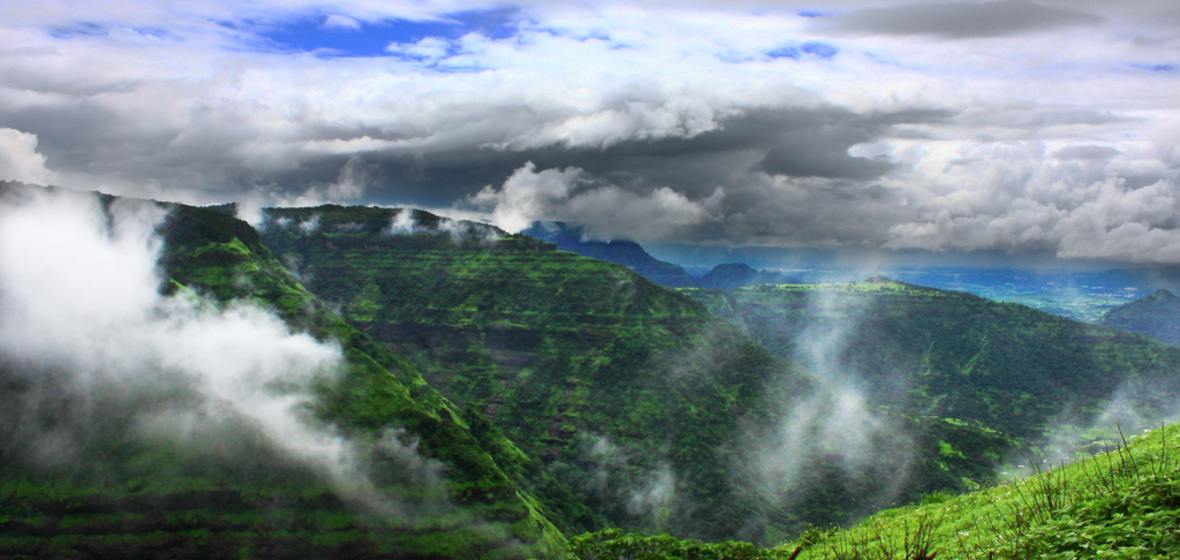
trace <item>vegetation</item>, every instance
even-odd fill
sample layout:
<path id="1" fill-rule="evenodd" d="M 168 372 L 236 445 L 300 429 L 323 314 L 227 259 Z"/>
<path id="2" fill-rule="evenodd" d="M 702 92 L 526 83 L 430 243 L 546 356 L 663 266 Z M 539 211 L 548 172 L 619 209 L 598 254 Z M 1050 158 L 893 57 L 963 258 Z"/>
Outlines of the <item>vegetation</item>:
<path id="1" fill-rule="evenodd" d="M 163 226 L 162 291 L 213 310 L 250 304 L 273 310 L 293 332 L 338 344 L 346 362 L 339 378 L 318 380 L 301 415 L 358 448 L 376 495 L 392 497 L 408 511 L 394 515 L 340 489 L 242 422 L 224 424 L 227 436 L 202 449 L 135 436 L 143 402 L 181 405 L 188 396 L 157 386 L 150 395 L 118 390 L 96 394 L 88 405 L 108 412 L 80 429 L 82 459 L 45 465 L 25 455 L 0 410 L 0 514 L 0 557 L 170 556 L 419 558 L 559 556 L 566 547 L 575 558 L 944 558 L 1111 557 L 1170 553 L 1175 546 L 1175 465 L 1171 426 L 1125 448 L 1119 436 L 1095 427 L 1102 419 L 1148 418 L 1163 411 L 1180 372 L 1180 351 L 1139 336 L 1057 318 L 1021 306 L 878 279 L 853 284 L 763 285 L 730 290 L 664 290 L 625 267 L 557 250 L 549 243 L 419 211 L 331 206 L 269 210 L 261 232 L 234 218 L 229 209 L 172 205 Z M 1046 473 L 1054 446 L 1075 441 L 1117 450 Z M 29 393 L 25 364 L 0 359 L 0 401 Z M 34 416 L 51 428 L 69 395 L 49 395 Z M 1032 478 L 995 485 L 1004 475 L 1034 473 Z M 421 466 L 444 482 L 430 483 L 414 473 Z M 849 530 L 827 529 L 870 517 Z M 34 371 L 51 382 L 60 371 Z"/>
<path id="2" fill-rule="evenodd" d="M 848 529 L 811 529 L 795 540 L 770 548 L 758 548 L 746 543 L 705 544 L 678 540 L 666 535 L 650 536 L 609 531 L 580 536 L 571 541 L 571 557 L 581 560 L 608 558 L 654 559 L 677 557 L 687 559 L 756 558 L 794 560 L 930 560 L 934 559 L 991 560 L 1121 558 L 1176 558 L 1180 553 L 1180 455 L 1177 451 L 1180 426 L 1171 425 L 1137 438 L 1120 439 L 1118 446 L 1096 455 L 1081 455 L 1073 463 L 1051 470 L 1037 468 L 1036 474 L 963 495 L 931 494 L 919 504 L 883 511 Z"/>
<path id="3" fill-rule="evenodd" d="M 491 456 L 514 452 L 513 444 L 494 431 L 471 429 L 459 409 L 432 389 L 413 365 L 347 324 L 297 282 L 262 244 L 256 231 L 223 210 L 173 205 L 160 231 L 165 241 L 161 263 L 168 278 L 161 289 L 218 306 L 251 303 L 273 309 L 296 331 L 339 342 L 345 358 L 345 371 L 337 381 L 320 383 L 311 412 L 336 433 L 370 450 L 391 433 L 424 459 L 440 463 L 446 486 L 437 490 L 402 478 L 398 458 L 371 453 L 374 483 L 413 511 L 412 515 L 387 515 L 338 492 L 315 470 L 285 456 L 245 425 L 227 431 L 213 454 L 134 436 L 140 406 L 122 394 L 97 395 L 93 404 L 109 411 L 85 429 L 84 449 L 76 460 L 49 467 L 18 455 L 21 450 L 6 444 L 0 452 L 0 557 L 166 556 L 170 557 L 306 557 L 310 555 L 368 558 L 512 557 L 552 556 L 564 549 L 564 538 L 540 512 L 534 498 L 513 483 Z M 8 403 L 30 389 L 17 363 L 0 367 L 0 389 Z M 46 423 L 64 420 L 52 411 L 68 404 L 44 401 Z"/>
<path id="4" fill-rule="evenodd" d="M 847 523 L 885 507 L 940 490 L 958 491 L 990 483 L 1012 458 L 1030 453 L 1047 457 L 1046 436 L 1067 432 L 1080 436 L 1120 393 L 1136 415 L 1159 412 L 1152 391 L 1169 393 L 1180 368 L 1180 354 L 1141 338 L 963 294 L 921 288 L 880 279 L 857 284 L 752 286 L 728 291 L 683 289 L 714 314 L 617 266 L 554 250 L 552 245 L 477 224 L 453 222 L 422 212 L 326 206 L 269 211 L 263 241 L 306 280 L 312 292 L 341 307 L 343 318 L 400 352 L 412 355 L 430 383 L 458 404 L 473 424 L 480 416 L 515 443 L 522 455 L 496 457 L 517 482 L 537 495 L 547 515 L 567 534 L 614 526 L 713 540 L 737 537 L 766 544 L 811 524 Z M 822 440 L 847 396 L 832 377 L 857 387 L 867 401 L 851 421 L 868 430 L 856 451 L 821 442 L 805 449 L 789 448 L 793 439 Z M 784 426 L 799 410 L 811 415 L 810 425 Z M 881 453 L 868 463 L 849 455 Z M 813 373 L 798 370 L 791 361 L 803 362 Z"/>
<path id="5" fill-rule="evenodd" d="M 1174 346 L 1180 345 L 1180 299 L 1164 288 L 1148 296 L 1109 310 L 1101 317 L 1100 324 L 1130 332 L 1140 333 Z"/>
<path id="6" fill-rule="evenodd" d="M 734 536 L 765 540 L 799 522 L 734 471 L 746 451 L 737 447 L 750 423 L 762 426 L 778 417 L 791 392 L 807 382 L 798 369 L 772 357 L 758 345 L 690 299 L 655 285 L 628 268 L 562 251 L 529 237 L 507 235 L 488 226 L 450 223 L 422 211 L 405 220 L 397 209 L 327 207 L 269 210 L 262 240 L 304 277 L 313 293 L 340 306 L 344 318 L 396 350 L 414 355 L 429 383 L 463 407 L 470 423 L 482 418 L 513 441 L 524 454 L 514 457 L 498 456 L 541 501 L 548 516 L 568 534 L 610 526 L 660 529 L 710 540 Z M 404 224 L 398 235 L 391 232 L 394 223 Z"/>
<path id="7" fill-rule="evenodd" d="M 1092 425 L 1149 422 L 1167 415 L 1180 373 L 1180 355 L 1176 350 L 1143 337 L 1053 316 L 1016 304 L 997 303 L 963 293 L 942 291 L 877 278 L 848 284 L 762 285 L 726 291 L 695 289 L 681 290 L 745 331 L 779 357 L 793 360 L 857 388 L 879 420 L 905 427 L 899 431 L 912 437 L 913 460 L 909 465 L 910 479 L 897 496 L 904 501 L 939 490 L 962 491 L 990 482 L 1003 472 L 1016 472 L 1025 457 L 1054 461 L 1071 455 L 1073 448 L 1113 435 Z M 824 523 L 846 523 L 852 519 L 829 516 Z"/>
<path id="8" fill-rule="evenodd" d="M 869 388 L 870 399 L 882 403 L 904 403 L 906 414 L 965 421 L 1000 431 L 1010 437 L 1030 441 L 1065 423 L 1086 426 L 1101 412 L 1120 412 L 1109 407 L 1113 395 L 1122 395 L 1138 415 L 1159 412 L 1162 405 L 1151 398 L 1158 393 L 1173 394 L 1180 370 L 1180 351 L 1132 334 L 1061 318 L 1018 305 L 993 302 L 967 294 L 931 289 L 878 278 L 851 284 L 759 285 L 726 291 L 682 290 L 735 324 L 780 357 L 797 360 L 816 368 L 816 357 L 808 354 L 807 342 L 840 334 L 826 359 L 844 371 L 855 373 Z M 1073 418 L 1059 416 L 1072 409 Z"/>

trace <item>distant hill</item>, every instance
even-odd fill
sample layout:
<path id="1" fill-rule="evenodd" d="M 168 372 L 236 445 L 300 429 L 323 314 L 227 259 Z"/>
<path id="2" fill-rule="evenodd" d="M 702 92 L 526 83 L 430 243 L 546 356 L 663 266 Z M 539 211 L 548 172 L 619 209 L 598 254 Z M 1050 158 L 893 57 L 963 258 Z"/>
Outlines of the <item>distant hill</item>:
<path id="1" fill-rule="evenodd" d="M 627 266 L 658 285 L 669 287 L 689 287 L 698 285 L 695 278 L 688 274 L 682 267 L 656 259 L 649 254 L 636 242 L 625 240 L 613 240 L 608 242 L 586 239 L 584 228 L 563 222 L 535 222 L 532 226 L 520 233 L 545 241 L 556 244 L 559 250 L 568 251 L 588 257 L 607 261 Z"/>
<path id="2" fill-rule="evenodd" d="M 1147 335 L 1174 346 L 1180 346 L 1180 298 L 1165 289 L 1160 289 L 1153 294 L 1107 311 L 1100 320 L 1101 324 L 1118 329 Z"/>
<path id="3" fill-rule="evenodd" d="M 548 242 L 555 243 L 560 250 L 573 252 L 588 257 L 607 261 L 627 266 L 658 285 L 674 288 L 693 287 L 728 289 L 762 283 L 794 283 L 798 280 L 776 272 L 756 270 L 742 263 L 730 263 L 717 265 L 699 279 L 690 275 L 680 266 L 658 260 L 649 254 L 636 242 L 625 240 L 612 240 L 608 242 L 587 239 L 582 227 L 562 222 L 535 222 L 532 226 L 520 233 Z"/>
<path id="4" fill-rule="evenodd" d="M 1016 304 L 992 302 L 969 294 L 920 287 L 877 277 L 858 283 L 749 286 L 728 291 L 693 289 L 681 290 L 744 330 L 778 356 L 818 372 L 827 372 L 839 384 L 853 388 L 869 402 L 908 417 L 929 418 L 918 437 L 946 443 L 942 451 L 917 463 L 922 479 L 944 478 L 958 462 L 963 469 L 987 460 L 982 456 L 970 458 L 970 453 L 999 453 L 992 462 L 998 464 L 1005 454 L 1044 453 L 1040 439 L 1069 425 L 1076 434 L 1097 423 L 1128 425 L 1143 413 L 1162 420 L 1180 386 L 1180 350 L 1111 328 L 1073 321 Z M 947 421 L 960 427 L 977 426 L 981 430 L 974 435 L 958 434 L 959 442 L 942 433 Z M 985 445 L 989 433 L 1013 439 L 1013 444 Z"/>
<path id="5" fill-rule="evenodd" d="M 697 287 L 727 290 L 739 287 L 760 284 L 795 284 L 800 283 L 798 279 L 777 272 L 757 270 L 743 263 L 729 263 L 718 265 L 711 269 L 708 273 L 697 280 Z"/>

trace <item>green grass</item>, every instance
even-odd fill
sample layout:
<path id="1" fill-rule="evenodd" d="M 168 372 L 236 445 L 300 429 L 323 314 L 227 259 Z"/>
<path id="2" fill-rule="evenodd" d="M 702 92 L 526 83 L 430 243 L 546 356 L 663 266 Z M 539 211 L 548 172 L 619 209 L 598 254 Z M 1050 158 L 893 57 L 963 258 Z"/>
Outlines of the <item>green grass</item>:
<path id="1" fill-rule="evenodd" d="M 1025 478 L 962 496 L 934 500 L 914 506 L 881 512 L 848 530 L 815 533 L 779 548 L 780 553 L 806 544 L 800 559 L 833 559 L 852 558 L 879 559 L 931 557 L 968 559 L 1083 558 L 1174 558 L 1180 555 L 1180 453 L 1180 426 L 1169 425 L 1101 455 L 1080 457 L 1077 462 Z"/>
<path id="2" fill-rule="evenodd" d="M 940 493 L 927 496 L 920 504 L 882 511 L 848 529 L 811 529 L 796 539 L 771 548 L 760 548 L 742 542 L 710 544 L 680 540 L 664 535 L 625 534 L 615 529 L 572 538 L 570 559 L 631 558 L 637 560 L 678 557 L 684 559 L 873 560 L 1020 560 L 1036 558 L 1069 560 L 1086 559 L 1168 559 L 1180 556 L 1180 425 L 1170 425 L 1127 440 L 1121 438 L 1118 447 L 1094 456 L 1081 455 L 1072 463 L 963 495 Z"/>

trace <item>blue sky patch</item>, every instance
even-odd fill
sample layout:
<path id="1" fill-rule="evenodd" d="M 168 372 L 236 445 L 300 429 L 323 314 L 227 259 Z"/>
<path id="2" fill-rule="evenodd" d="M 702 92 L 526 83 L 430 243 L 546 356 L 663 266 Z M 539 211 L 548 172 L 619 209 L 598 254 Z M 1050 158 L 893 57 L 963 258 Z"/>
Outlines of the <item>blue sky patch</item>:
<path id="1" fill-rule="evenodd" d="M 448 14 L 441 20 L 427 21 L 392 20 L 381 22 L 360 22 L 359 28 L 324 25 L 328 15 L 322 14 L 276 25 L 269 25 L 255 32 L 274 49 L 297 52 L 326 51 L 325 56 L 348 57 L 370 57 L 387 55 L 386 47 L 392 43 L 414 43 L 429 37 L 451 40 L 470 33 L 478 33 L 493 39 L 500 39 L 513 36 L 517 30 L 516 22 L 519 9 L 499 9 L 488 11 L 473 11 Z M 256 22 L 245 21 L 243 26 L 231 24 L 227 26 L 237 29 L 256 27 Z"/>
<path id="2" fill-rule="evenodd" d="M 143 37 L 148 37 L 164 41 L 174 41 L 181 38 L 164 28 L 151 26 L 149 27 L 136 27 L 130 28 L 133 32 Z"/>
<path id="3" fill-rule="evenodd" d="M 824 59 L 831 59 L 838 53 L 838 49 L 829 44 L 818 42 L 808 42 L 801 45 L 800 49 L 803 53 Z"/>
<path id="4" fill-rule="evenodd" d="M 1148 64 L 1132 63 L 1131 66 L 1137 68 L 1154 72 L 1171 72 L 1176 70 L 1176 65 L 1172 64 Z"/>
<path id="5" fill-rule="evenodd" d="M 83 37 L 100 37 L 107 36 L 108 32 L 106 28 L 99 24 L 91 22 L 78 22 L 74 24 L 65 26 L 56 26 L 49 29 L 50 35 L 57 38 L 67 39 Z"/>
<path id="6" fill-rule="evenodd" d="M 796 13 L 800 16 L 806 18 L 815 18 L 833 14 L 832 13 L 834 12 L 811 10 L 801 10 Z"/>
<path id="7" fill-rule="evenodd" d="M 832 58 L 838 53 L 838 49 L 830 44 L 819 42 L 808 42 L 800 45 L 784 47 L 770 51 L 766 54 L 772 58 L 787 58 L 795 60 L 799 60 L 805 57 L 813 57 L 827 60 Z"/>

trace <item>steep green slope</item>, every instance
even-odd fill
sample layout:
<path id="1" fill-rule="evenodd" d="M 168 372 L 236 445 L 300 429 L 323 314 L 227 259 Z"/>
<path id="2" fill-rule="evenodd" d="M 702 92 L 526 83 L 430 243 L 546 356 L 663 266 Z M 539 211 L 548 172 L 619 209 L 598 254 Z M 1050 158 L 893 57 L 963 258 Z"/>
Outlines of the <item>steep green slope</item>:
<path id="1" fill-rule="evenodd" d="M 571 542 L 572 557 L 584 560 L 608 557 L 647 559 L 674 557 L 725 560 L 751 559 L 812 560 L 919 560 L 948 559 L 971 560 L 1021 560 L 1031 558 L 1089 559 L 1096 558 L 1139 559 L 1170 559 L 1180 557 L 1180 453 L 1177 448 L 1180 426 L 1170 425 L 1124 444 L 1094 456 L 1085 455 L 1069 465 L 960 496 L 932 495 L 921 504 L 883 511 L 847 530 L 811 530 L 797 540 L 762 550 L 739 542 L 709 545 L 662 536 L 626 535 L 613 531 L 580 536 Z"/>
<path id="2" fill-rule="evenodd" d="M 495 431 L 465 422 L 460 411 L 428 385 L 414 366 L 347 324 L 296 281 L 262 245 L 254 228 L 221 210 L 167 204 L 168 216 L 158 230 L 165 242 L 160 264 L 167 279 L 162 289 L 185 301 L 202 301 L 207 313 L 254 317 L 243 305 L 273 308 L 294 333 L 309 332 L 315 339 L 338 344 L 344 355 L 344 370 L 336 377 L 317 380 L 301 415 L 286 419 L 317 426 L 310 441 L 277 442 L 248 417 L 239 419 L 231 407 L 213 424 L 198 407 L 194 418 L 169 428 L 197 429 L 195 439 L 174 435 L 147 437 L 142 430 L 173 405 L 182 410 L 204 397 L 165 375 L 139 389 L 97 385 L 82 397 L 102 415 L 82 414 L 75 429 L 80 448 L 72 461 L 51 463 L 29 457 L 21 435 L 34 413 L 42 424 L 67 424 L 76 394 L 38 394 L 40 377 L 69 379 L 66 373 L 5 357 L 0 363 L 0 395 L 5 403 L 33 403 L 0 415 L 0 557 L 288 557 L 413 558 L 554 556 L 565 546 L 562 537 L 537 509 L 536 502 L 499 468 L 492 456 L 521 452 Z M 342 455 L 319 457 L 298 447 L 304 444 Z M 110 223 L 115 224 L 110 208 L 120 201 L 107 196 L 102 200 Z M 300 381 L 276 379 L 275 391 Z M 285 426 L 291 437 L 305 435 L 297 427 Z M 287 402 L 271 399 L 261 405 Z"/>
<path id="3" fill-rule="evenodd" d="M 921 420 L 922 479 L 953 482 L 954 474 L 987 481 L 986 471 L 972 466 L 992 466 L 1021 447 L 1037 446 L 1018 453 L 1039 452 L 1047 436 L 1067 436 L 1102 418 L 1110 425 L 1160 417 L 1169 410 L 1180 376 L 1180 351 L 1139 336 L 1068 320 L 1014 304 L 996 303 L 966 294 L 919 287 L 879 278 L 853 284 L 771 285 L 741 288 L 728 292 L 696 290 L 683 291 L 740 326 L 778 356 L 797 360 L 812 369 L 829 369 L 858 386 L 871 404 L 891 408 L 891 413 Z M 947 432 L 953 425 L 960 434 Z"/>
<path id="4" fill-rule="evenodd" d="M 1046 473 L 963 496 L 881 513 L 850 530 L 821 535 L 809 542 L 798 559 L 849 558 L 855 550 L 865 559 L 890 558 L 908 554 L 913 558 L 1001 559 L 1050 558 L 1086 559 L 1091 558 L 1174 559 L 1180 552 L 1180 463 L 1176 445 L 1180 430 L 1173 424 L 1111 451 Z M 783 552 L 798 544 L 783 545 Z"/>
<path id="5" fill-rule="evenodd" d="M 485 225 L 448 221 L 424 212 L 328 206 L 306 209 L 269 209 L 262 241 L 303 277 L 312 292 L 337 305 L 347 320 L 393 348 L 417 354 L 428 381 L 451 399 L 465 405 L 465 418 L 485 418 L 514 441 L 527 456 L 518 463 L 520 478 L 534 488 L 551 518 L 566 531 L 578 532 L 611 523 L 629 527 L 659 528 L 707 538 L 761 538 L 802 522 L 740 474 L 742 436 L 749 427 L 770 424 L 791 393 L 807 385 L 806 379 L 690 299 L 657 286 L 624 267 L 575 255 L 525 236 L 510 236 Z"/>
<path id="6" fill-rule="evenodd" d="M 1165 289 L 1161 289 L 1150 295 L 1107 311 L 1098 323 L 1117 329 L 1143 334 L 1174 346 L 1180 345 L 1180 298 Z"/>

